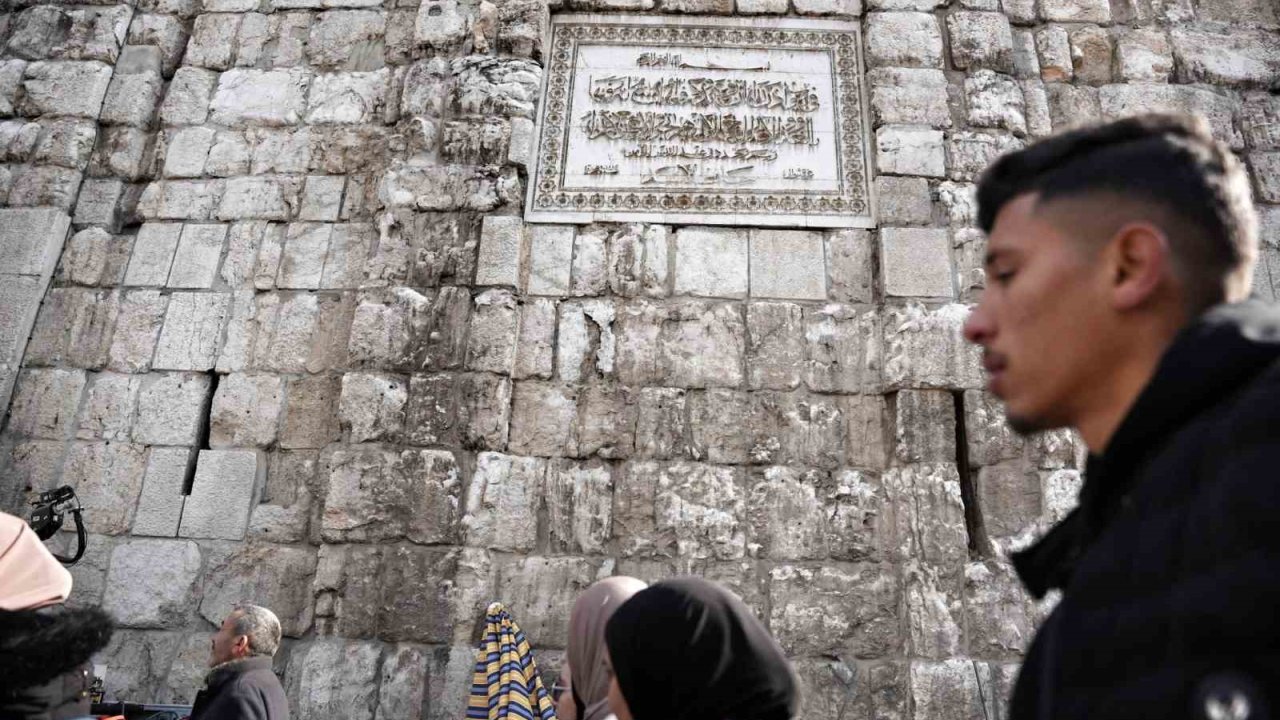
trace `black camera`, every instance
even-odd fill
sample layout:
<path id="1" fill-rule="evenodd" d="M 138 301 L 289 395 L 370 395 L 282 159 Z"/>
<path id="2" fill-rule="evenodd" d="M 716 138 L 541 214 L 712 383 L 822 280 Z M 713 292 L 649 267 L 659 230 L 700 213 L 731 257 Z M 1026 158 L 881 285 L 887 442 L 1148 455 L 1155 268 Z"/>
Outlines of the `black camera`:
<path id="1" fill-rule="evenodd" d="M 56 559 L 66 565 L 73 565 L 81 559 L 87 547 L 87 536 L 83 523 L 82 515 L 83 509 L 72 487 L 62 486 L 57 489 L 41 492 L 32 503 L 33 508 L 28 524 L 42 541 L 47 540 L 52 537 L 62 528 L 66 512 L 71 512 L 75 520 L 78 547 L 75 555 L 69 558 L 53 553 Z"/>

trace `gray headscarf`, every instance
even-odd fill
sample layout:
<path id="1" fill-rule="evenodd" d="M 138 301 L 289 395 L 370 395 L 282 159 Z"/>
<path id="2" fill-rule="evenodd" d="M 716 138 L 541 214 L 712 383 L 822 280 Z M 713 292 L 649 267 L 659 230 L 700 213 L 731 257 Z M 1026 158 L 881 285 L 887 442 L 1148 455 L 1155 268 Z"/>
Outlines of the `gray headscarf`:
<path id="1" fill-rule="evenodd" d="M 567 660 L 571 670 L 571 686 L 575 701 L 579 708 L 579 720 L 605 720 L 610 714 L 607 698 L 610 683 L 605 663 L 606 649 L 604 632 L 606 624 L 617 608 L 633 595 L 647 587 L 643 581 L 631 577 L 615 576 L 596 582 L 579 596 L 575 603 L 570 616 Z"/>

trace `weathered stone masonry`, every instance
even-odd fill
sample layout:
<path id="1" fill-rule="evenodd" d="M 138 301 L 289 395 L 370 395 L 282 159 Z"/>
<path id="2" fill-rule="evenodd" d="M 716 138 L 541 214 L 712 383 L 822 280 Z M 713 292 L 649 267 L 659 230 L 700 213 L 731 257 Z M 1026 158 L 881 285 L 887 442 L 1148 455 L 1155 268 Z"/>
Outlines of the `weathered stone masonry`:
<path id="1" fill-rule="evenodd" d="M 189 701 L 200 681 L 213 625 L 238 601 L 265 603 L 280 613 L 288 640 L 279 660 L 298 718 L 458 718 L 467 686 L 475 625 L 489 599 L 506 601 L 554 671 L 574 594 L 601 575 L 703 573 L 738 590 L 795 657 L 806 688 L 804 718 L 996 718 L 1038 617 L 1002 557 L 1070 508 L 1079 480 L 1076 442 L 1060 433 L 1025 442 L 1008 432 L 958 328 L 983 282 L 971 184 L 992 157 L 1070 124 L 1159 108 L 1201 112 L 1250 165 L 1265 231 L 1256 292 L 1270 298 L 1280 289 L 1280 98 L 1267 92 L 1280 74 L 1280 10 L 1272 0 L 869 0 L 584 0 L 580 2 L 413 0 L 152 0 L 74 5 L 9 0 L 0 24 L 0 395 L 8 415 L 0 441 L 0 506 L 19 510 L 30 490 L 72 483 L 88 509 L 92 550 L 76 569 L 75 603 L 103 603 L 123 625 L 107 653 L 109 695 L 132 700 Z M 879 230 L 809 231 L 650 225 L 532 226 L 520 221 L 550 11 L 856 16 L 863 24 L 879 208 Z"/>

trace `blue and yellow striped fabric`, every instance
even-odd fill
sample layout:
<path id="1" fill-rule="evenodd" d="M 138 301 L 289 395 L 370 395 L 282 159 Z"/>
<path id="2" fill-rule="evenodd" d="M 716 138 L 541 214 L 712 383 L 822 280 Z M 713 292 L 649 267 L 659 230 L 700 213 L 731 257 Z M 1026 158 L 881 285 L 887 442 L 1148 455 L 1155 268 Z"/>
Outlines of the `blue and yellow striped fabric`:
<path id="1" fill-rule="evenodd" d="M 528 643 L 523 633 L 502 604 L 493 602 L 487 609 L 484 635 L 477 651 L 475 668 L 466 716 L 467 720 L 498 720 L 502 719 L 539 720 L 556 720 L 554 705 L 540 677 Z"/>

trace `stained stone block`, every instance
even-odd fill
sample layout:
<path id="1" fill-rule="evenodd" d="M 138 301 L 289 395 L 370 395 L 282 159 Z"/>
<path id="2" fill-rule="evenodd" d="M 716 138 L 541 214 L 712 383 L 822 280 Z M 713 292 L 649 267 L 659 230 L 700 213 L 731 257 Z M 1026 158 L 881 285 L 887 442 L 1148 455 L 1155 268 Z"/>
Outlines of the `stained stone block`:
<path id="1" fill-rule="evenodd" d="M 569 291 L 570 269 L 572 264 L 575 228 L 571 226 L 549 225 L 536 225 L 529 228 L 530 242 L 530 265 L 527 289 L 530 294 L 541 295 L 567 295 Z"/>
<path id="2" fill-rule="evenodd" d="M 770 628 L 784 649 L 795 655 L 850 653 L 859 658 L 877 658 L 892 654 L 902 643 L 898 619 L 899 590 L 896 578 L 877 564 L 842 564 L 813 569 L 791 565 L 780 565 L 770 571 L 771 600 Z"/>
<path id="3" fill-rule="evenodd" d="M 753 389 L 793 389 L 799 385 L 805 357 L 803 310 L 801 306 L 789 303 L 755 302 L 747 306 L 747 332 L 748 338 L 746 359 L 749 385 Z"/>
<path id="4" fill-rule="evenodd" d="M 149 165 L 153 151 L 154 136 L 136 128 L 117 126 L 107 126 L 99 129 L 97 140 L 88 170 L 92 176 L 113 176 L 128 180 L 137 181 L 150 172 Z M 141 214 L 144 209 L 138 208 L 137 212 Z"/>
<path id="5" fill-rule="evenodd" d="M 157 369 L 198 370 L 208 370 L 214 367 L 218 346 L 230 304 L 230 296 L 222 293 L 199 293 L 177 292 L 171 295 L 165 317 L 164 327 L 160 336 L 153 365 Z"/>
<path id="6" fill-rule="evenodd" d="M 559 326 L 557 334 L 557 361 L 560 379 L 567 383 L 576 383 L 584 378 L 607 377 L 613 375 L 616 347 L 613 325 L 616 317 L 616 306 L 608 300 L 591 299 L 564 303 L 561 307 Z"/>
<path id="7" fill-rule="evenodd" d="M 877 149 L 876 160 L 878 172 L 886 174 L 923 176 L 940 178 L 946 176 L 946 157 L 944 147 L 944 134 L 940 131 L 908 128 L 899 126 L 886 126 L 876 130 L 876 141 Z"/>
<path id="8" fill-rule="evenodd" d="M 188 38 L 186 29 L 180 18 L 173 15 L 139 11 L 134 13 L 130 25 L 128 39 L 129 45 L 140 46 L 153 46 L 159 50 L 162 74 L 166 77 L 172 77 L 185 51 Z"/>
<path id="9" fill-rule="evenodd" d="M 0 210 L 0 265 L 6 274 L 16 274 L 40 276 L 49 274 L 53 269 L 70 224 L 70 219 L 67 214 L 50 208 L 9 208 Z"/>
<path id="10" fill-rule="evenodd" d="M 115 331 L 109 351 L 109 368 L 130 373 L 149 370 L 167 305 L 168 298 L 155 290 L 141 290 L 122 293 Z"/>
<path id="11" fill-rule="evenodd" d="M 977 476 L 976 489 L 985 524 L 990 534 L 995 537 L 1017 535 L 1041 516 L 1041 486 L 1039 474 L 1018 465 L 998 465 L 981 469 Z"/>
<path id="12" fill-rule="evenodd" d="M 1043 19 L 1052 22 L 1076 22 L 1109 23 L 1111 19 L 1111 8 L 1108 0 L 1040 0 L 1040 12 Z"/>
<path id="13" fill-rule="evenodd" d="M 358 449 L 336 451 L 328 459 L 329 474 L 328 489 L 322 520 L 322 538 L 335 542 L 359 542 L 406 537 L 413 542 L 431 544 L 458 542 L 460 470 L 452 453 L 436 450 L 407 450 L 397 453 L 366 446 Z"/>
<path id="14" fill-rule="evenodd" d="M 1060 26 L 1050 25 L 1041 28 L 1035 32 L 1035 43 L 1039 54 L 1040 76 L 1046 82 L 1069 82 L 1073 77 L 1073 65 L 1068 32 Z"/>
<path id="15" fill-rule="evenodd" d="M 557 647 L 563 645 L 569 633 L 569 615 L 577 596 L 598 579 L 601 569 L 597 560 L 573 557 L 532 557 L 513 558 L 497 566 L 497 597 L 510 598 L 509 609 L 519 622 L 530 643 L 540 647 Z"/>
<path id="16" fill-rule="evenodd" d="M 476 273 L 476 285 L 499 285 L 518 286 L 520 273 L 523 233 L 523 223 L 520 217 L 486 215 L 482 221 L 479 256 Z"/>
<path id="17" fill-rule="evenodd" d="M 75 427 L 76 412 L 86 380 L 84 371 L 57 369 L 24 369 L 19 374 L 10 411 L 9 429 L 24 436 L 54 439 L 69 438 Z"/>
<path id="18" fill-rule="evenodd" d="M 664 369 L 662 375 L 670 385 L 681 387 L 738 387 L 743 381 L 742 359 L 745 352 L 744 322 L 741 308 L 735 304 L 691 301 L 671 307 L 661 335 L 661 365 Z"/>
<path id="19" fill-rule="evenodd" d="M 1070 85 L 1063 83 L 1053 83 L 1046 86 L 1051 120 L 1055 133 L 1100 122 L 1102 120 L 1098 89 L 1084 86 Z"/>
<path id="20" fill-rule="evenodd" d="M 985 70 L 978 70 L 965 79 L 965 91 L 967 99 L 969 124 L 974 127 L 1006 129 L 1019 137 L 1025 136 L 1027 129 L 1022 89 L 1012 77 Z"/>
<path id="21" fill-rule="evenodd" d="M 948 143 L 948 152 L 950 160 L 950 176 L 953 180 L 976 181 L 983 171 L 1003 155 L 1022 148 L 1024 143 L 1009 134 L 996 132 L 978 132 L 965 131 L 952 133 Z"/>
<path id="22" fill-rule="evenodd" d="M 826 248 L 827 282 L 830 298 L 836 302 L 867 303 L 873 301 L 874 249 L 868 232 L 864 230 L 845 229 L 826 232 L 825 238 Z M 886 178 L 896 180 L 901 178 Z"/>
<path id="23" fill-rule="evenodd" d="M 943 45 L 941 31 L 933 14 L 920 12 L 868 13 L 866 31 L 866 53 L 868 65 L 872 67 L 888 66 L 938 68 L 943 68 Z"/>
<path id="24" fill-rule="evenodd" d="M 1015 658 L 1021 655 L 1029 644 L 1034 633 L 1035 623 L 1027 596 L 1011 567 L 996 561 L 970 562 L 965 569 L 965 614 L 968 621 L 969 652 L 982 656 L 1003 656 Z"/>
<path id="25" fill-rule="evenodd" d="M 1031 30 L 1023 29 L 1014 29 L 1013 34 L 1013 56 L 1014 76 L 1020 79 L 1034 78 L 1039 79 L 1041 74 L 1040 62 L 1035 43 L 1035 36 Z"/>
<path id="26" fill-rule="evenodd" d="M 1233 28 L 1227 32 L 1179 28 L 1171 30 L 1171 36 L 1179 81 L 1186 83 L 1202 83 L 1238 86 L 1259 89 L 1267 89 L 1280 71 L 1280 50 L 1274 41 L 1274 32 L 1269 30 Z"/>
<path id="27" fill-rule="evenodd" d="M 74 169 L 82 169 L 89 159 L 96 139 L 96 127 L 91 121 L 74 119 L 45 121 L 40 123 L 41 133 L 30 158 L 34 163 L 49 164 Z"/>
<path id="28" fill-rule="evenodd" d="M 164 100 L 160 106 L 160 118 L 165 125 L 199 125 L 205 122 L 218 78 L 218 74 L 212 71 L 190 66 L 185 66 L 177 69 L 169 86 Z"/>
<path id="29" fill-rule="evenodd" d="M 101 108 L 112 74 L 111 67 L 100 62 L 50 61 L 40 61 L 27 64 L 22 82 L 23 93 L 16 109 L 24 116 L 69 116 L 96 119 Z"/>
<path id="30" fill-rule="evenodd" d="M 511 374 L 513 379 L 550 379 L 552 375 L 557 323 L 557 305 L 555 301 L 547 298 L 533 298 L 525 301 L 520 307 L 519 329 L 516 342 L 516 353 L 515 362 Z"/>
<path id="31" fill-rule="evenodd" d="M 122 221 L 122 215 L 126 210 L 130 194 L 123 181 L 116 179 L 97 180 L 87 179 L 82 184 L 77 200 L 74 218 L 75 225 L 100 225 L 113 232 L 119 232 Z"/>
<path id="32" fill-rule="evenodd" d="M 76 433 L 76 438 L 83 439 L 127 440 L 136 406 L 136 400 L 140 377 L 110 373 L 96 373 L 90 376 L 91 384 L 85 395 Z"/>
<path id="33" fill-rule="evenodd" d="M 965 423 L 970 464 L 981 466 L 993 465 L 1003 461 L 1021 459 L 1024 453 L 1024 441 L 1014 433 L 1008 425 L 1002 403 L 992 395 L 978 390 L 967 390 L 964 394 Z"/>
<path id="34" fill-rule="evenodd" d="M 164 172 L 165 177 L 198 177 L 203 175 L 207 157 L 217 134 L 214 129 L 206 127 L 188 127 L 179 129 L 171 134 L 165 149 Z"/>
<path id="35" fill-rule="evenodd" d="M 287 226 L 276 283 L 277 287 L 291 289 L 318 289 L 321 285 L 325 264 L 325 259 L 329 249 L 334 226 L 326 223 L 291 223 Z"/>
<path id="36" fill-rule="evenodd" d="M 588 228 L 578 233 L 575 238 L 571 273 L 570 294 L 577 296 L 593 296 L 603 294 L 607 288 L 607 234 L 603 228 Z"/>
<path id="37" fill-rule="evenodd" d="M 611 533 L 611 523 L 613 480 L 608 466 L 596 464 L 581 464 L 563 460 L 548 462 L 543 495 L 547 511 L 551 546 L 554 552 L 577 554 L 602 554 Z"/>
<path id="38" fill-rule="evenodd" d="M 150 451 L 131 534 L 145 536 L 177 537 L 185 497 L 183 493 L 187 466 L 192 460 L 193 450 L 186 448 L 154 448 Z"/>
<path id="39" fill-rule="evenodd" d="M 1246 96 L 1240 117 L 1243 134 L 1250 148 L 1257 150 L 1280 149 L 1280 97 L 1262 93 L 1257 93 Z M 1280 244 L 1280 236 L 1273 232 L 1269 233 L 1263 229 L 1264 242 L 1273 245 Z M 1280 211 L 1263 209 L 1259 212 L 1265 215 L 1269 212 L 1274 214 Z M 1272 228 L 1280 230 L 1280 220 Z M 1264 219 L 1263 228 L 1268 227 Z"/>
<path id="40" fill-rule="evenodd" d="M 74 288 L 54 288 L 47 295 L 38 315 L 26 352 L 25 362 L 30 365 L 61 365 L 97 369 L 105 366 L 119 305 L 118 293 L 114 291 Z"/>
<path id="41" fill-rule="evenodd" d="M 601 385 L 590 385 L 579 394 L 578 416 L 568 454 L 577 457 L 598 457 L 612 459 L 630 457 L 634 446 L 634 428 L 636 420 L 635 398 L 632 389 Z"/>
<path id="42" fill-rule="evenodd" d="M 886 529 L 893 539 L 893 558 L 900 561 L 915 559 L 946 572 L 959 570 L 968 557 L 968 542 L 958 473 L 953 463 L 933 463 L 912 465 L 888 470 L 882 475 L 882 483 L 890 506 Z"/>
<path id="43" fill-rule="evenodd" d="M 210 623 L 218 626 L 238 605 L 249 603 L 270 608 L 280 621 L 284 637 L 300 637 L 310 629 L 312 623 L 313 599 L 310 582 L 316 571 L 316 551 L 309 547 L 292 547 L 261 544 L 242 544 L 223 557 L 211 557 L 204 575 L 206 580 L 198 614 Z"/>
<path id="44" fill-rule="evenodd" d="M 374 720 L 382 646 L 377 642 L 347 640 L 340 638 L 318 638 L 296 648 L 290 653 L 288 670 L 286 674 L 291 707 L 302 717 L 322 716 L 339 714 L 350 720 Z"/>
<path id="45" fill-rule="evenodd" d="M 1058 523 L 1078 505 L 1078 498 L 1083 482 L 1080 472 L 1075 470 L 1057 470 L 1057 471 L 1041 473 L 1041 502 L 1045 517 L 1049 522 Z"/>
<path id="46" fill-rule="evenodd" d="M 895 455 L 902 463 L 929 462 L 951 462 L 956 456 L 956 426 L 955 405 L 950 392 L 936 390 L 903 390 L 896 395 L 895 408 L 896 414 Z"/>
<path id="47" fill-rule="evenodd" d="M 172 628 L 185 627 L 197 594 L 195 585 L 201 569 L 202 558 L 200 548 L 194 542 L 182 540 L 141 539 L 120 543 L 114 548 L 106 585 L 113 590 L 104 596 L 103 609 L 112 615 L 120 626 L 131 628 Z"/>
<path id="48" fill-rule="evenodd" d="M 362 223 L 345 223 L 333 225 L 328 244 L 328 251 L 324 261 L 324 267 L 319 286 L 326 289 L 358 288 L 365 285 L 369 272 L 370 257 L 373 246 L 378 243 L 378 231 L 373 225 Z M 314 177 L 308 180 L 309 187 Z M 334 214 L 338 213 L 335 205 Z"/>
<path id="49" fill-rule="evenodd" d="M 309 527 L 313 514 L 313 508 L 318 508 L 322 501 L 317 490 L 319 461 L 317 452 L 304 450 L 293 452 L 276 452 L 270 458 L 266 483 L 261 500 L 253 509 L 246 535 L 252 539 L 288 543 L 303 542 L 319 534 L 318 526 L 309 534 Z"/>
<path id="50" fill-rule="evenodd" d="M 932 218 L 932 199 L 928 182 L 922 178 L 882 176 L 876 179 L 876 188 L 880 223 L 895 225 L 916 225 L 929 223 Z M 862 302 L 869 302 L 871 299 L 869 295 Z"/>
<path id="51" fill-rule="evenodd" d="M 916 303 L 902 307 L 889 309 L 884 318 L 885 347 L 884 352 L 885 381 L 892 387 L 951 388 L 979 388 L 983 382 L 978 348 L 964 341 L 961 330 L 969 308 L 953 304 L 929 311 Z"/>
<path id="52" fill-rule="evenodd" d="M 134 423 L 133 436 L 136 442 L 157 445 L 191 445 L 195 443 L 199 425 L 208 403 L 209 378 L 205 375 L 190 373 L 171 373 L 151 376 L 144 383 L 139 393 L 137 418 Z"/>
<path id="53" fill-rule="evenodd" d="M 261 463 L 259 453 L 251 450 L 201 450 L 198 456 L 196 470 L 190 493 L 186 500 L 179 529 L 180 537 L 242 540 L 248 523 L 249 514 L 255 502 Z"/>
<path id="54" fill-rule="evenodd" d="M 748 501 L 748 516 L 751 546 L 760 548 L 753 553 L 772 560 L 804 560 L 825 558 L 828 554 L 828 530 L 822 498 L 818 495 L 817 486 L 823 479 L 821 474 L 814 471 L 802 472 L 794 468 L 770 467 L 751 473 Z"/>
<path id="55" fill-rule="evenodd" d="M 68 453 L 63 469 L 62 482 L 74 486 L 85 509 L 85 526 L 89 532 L 110 535 L 126 535 L 132 523 L 136 503 L 142 484 L 142 478 L 146 460 L 146 447 L 118 442 L 75 443 Z"/>
<path id="56" fill-rule="evenodd" d="M 974 717 L 987 715 L 986 702 L 974 662 L 966 658 L 954 658 L 940 661 L 914 661 L 910 663 L 908 691 L 915 701 L 915 717 L 921 720 L 942 720 L 955 717 Z"/>
<path id="57" fill-rule="evenodd" d="M 515 297 L 507 290 L 494 288 L 475 296 L 475 306 L 471 314 L 470 329 L 468 340 L 466 366 L 469 370 L 493 372 L 510 376 L 515 359 L 518 316 L 518 306 Z"/>
<path id="58" fill-rule="evenodd" d="M 240 177 L 227 180 L 217 208 L 216 217 L 220 220 L 262 219 L 267 220 L 288 220 L 296 203 L 296 196 L 302 182 L 296 178 Z"/>
<path id="59" fill-rule="evenodd" d="M 158 181 L 150 183 L 143 192 L 138 203 L 137 213 L 144 219 L 210 220 L 218 206 L 225 189 L 223 181 L 193 180 L 168 180 L 162 182 Z"/>
<path id="60" fill-rule="evenodd" d="M 678 462 L 663 466 L 658 475 L 653 503 L 655 528 L 659 535 L 668 533 L 674 538 L 676 554 L 683 558 L 728 560 L 742 558 L 745 552 L 745 518 L 746 492 L 740 484 L 738 471 L 733 468 L 712 466 L 699 463 Z"/>
<path id="61" fill-rule="evenodd" d="M 534 458 L 518 457 L 493 453 L 482 453 L 477 456 L 475 473 L 470 481 L 466 503 L 466 513 L 462 521 L 465 542 L 468 546 L 513 551 L 529 551 L 534 548 L 537 538 L 537 509 L 540 505 L 546 461 Z"/>
<path id="62" fill-rule="evenodd" d="M 212 286 L 221 258 L 227 232 L 226 225 L 188 224 L 183 226 L 181 237 L 173 257 L 173 263 L 168 276 L 167 286 L 178 288 L 208 288 Z"/>
<path id="63" fill-rule="evenodd" d="M 512 118 L 511 123 L 511 134 L 508 149 L 507 162 L 526 170 L 534 150 L 535 136 L 535 128 L 532 120 L 525 118 Z"/>
<path id="64" fill-rule="evenodd" d="M 577 413 L 576 400 L 577 394 L 573 388 L 549 383 L 521 382 L 514 386 L 509 448 L 514 453 L 553 457 L 565 454 L 570 447 Z"/>
<path id="65" fill-rule="evenodd" d="M 839 392 L 848 393 L 877 390 L 881 383 L 880 315 L 876 312 L 834 304 L 806 310 L 805 327 L 805 381 L 810 390 L 817 392 Z"/>
<path id="66" fill-rule="evenodd" d="M 408 387 L 406 379 L 400 376 L 359 373 L 348 373 L 342 376 L 338 413 L 339 422 L 350 434 L 350 440 L 355 443 L 389 441 L 399 438 L 404 426 Z"/>
<path id="67" fill-rule="evenodd" d="M 943 129 L 953 126 L 947 95 L 948 81 L 941 69 L 877 68 L 868 73 L 872 114 L 876 125 L 905 124 L 927 125 L 934 128 Z"/>
<path id="68" fill-rule="evenodd" d="M 907 649 L 913 657 L 946 658 L 961 654 L 961 625 L 963 621 L 960 593 L 956 591 L 954 580 L 914 561 L 905 566 L 903 576 L 903 603 L 905 612 Z"/>
<path id="69" fill-rule="evenodd" d="M 236 447 L 266 447 L 275 443 L 279 416 L 283 399 L 283 379 L 276 375 L 234 373 L 224 376 L 213 398 L 210 419 L 210 445 L 215 448 Z"/>
<path id="70" fill-rule="evenodd" d="M 740 298 L 746 295 L 748 287 L 749 247 L 748 234 L 738 229 L 693 227 L 677 231 L 675 238 L 675 293 L 707 297 L 719 297 Z"/>
<path id="71" fill-rule="evenodd" d="M 955 295 L 950 254 L 950 242 L 946 232 L 942 230 L 899 228 L 884 228 L 880 231 L 881 261 L 885 295 L 897 297 L 927 297 L 951 299 Z"/>
<path id="72" fill-rule="evenodd" d="M 374 72 L 359 72 L 324 74 L 316 76 L 310 86 L 305 121 L 314 124 L 356 124 L 380 122 L 387 102 L 389 73 L 385 68 Z"/>
<path id="73" fill-rule="evenodd" d="M 1077 28 L 1069 34 L 1075 79 L 1080 82 L 1092 85 L 1104 85 L 1112 81 L 1113 49 L 1113 42 L 1109 32 L 1105 29 L 1090 25 Z"/>
<path id="74" fill-rule="evenodd" d="M 284 448 L 319 448 L 338 439 L 340 435 L 338 412 L 341 384 L 339 377 L 329 376 L 309 376 L 290 380 L 285 394 L 287 398 L 280 431 L 280 446 Z"/>
<path id="75" fill-rule="evenodd" d="M 1280 152 L 1254 152 L 1249 155 L 1249 163 L 1255 191 L 1255 197 L 1263 202 L 1280 203 Z"/>
<path id="76" fill-rule="evenodd" d="M 302 117 L 310 76 L 306 71 L 299 69 L 275 70 L 231 69 L 221 75 L 211 106 L 211 118 L 214 123 L 235 127 L 260 125 L 275 126 L 297 124 Z"/>
<path id="77" fill-rule="evenodd" d="M 99 120 L 103 122 L 132 126 L 144 129 L 150 127 L 155 117 L 164 84 L 161 74 L 160 54 L 158 48 L 143 46 L 127 46 L 120 58 L 107 91 Z"/>
<path id="78" fill-rule="evenodd" d="M 1045 137 L 1053 133 L 1053 128 L 1047 92 L 1044 82 L 1037 78 L 1020 81 L 1025 105 L 1025 117 L 1028 133 L 1035 138 Z"/>
<path id="79" fill-rule="evenodd" d="M 1159 84 L 1134 84 L 1130 85 L 1108 85 L 1099 89 L 1100 108 L 1103 120 L 1110 120 L 1142 112 L 1167 112 L 1200 114 L 1209 121 L 1215 137 L 1227 143 L 1234 149 L 1243 148 L 1243 139 L 1233 120 L 1239 104 L 1233 97 L 1222 95 L 1200 87 L 1178 86 Z"/>
<path id="80" fill-rule="evenodd" d="M 805 300 L 824 300 L 827 296 L 823 236 L 820 232 L 754 229 L 750 231 L 750 292 L 753 297 L 769 297 Z"/>
<path id="81" fill-rule="evenodd" d="M 184 58 L 184 63 L 216 70 L 225 70 L 231 66 L 235 47 L 235 39 L 242 21 L 242 15 L 227 13 L 206 13 L 197 17 L 192 26 L 192 32 Z"/>
<path id="82" fill-rule="evenodd" d="M 635 452 L 638 457 L 663 459 L 680 458 L 686 454 L 685 434 L 687 422 L 685 390 L 675 388 L 644 388 L 639 391 L 635 440 Z"/>
<path id="83" fill-rule="evenodd" d="M 11 207 L 25 207 L 52 206 L 69 213 L 73 208 L 77 192 L 82 179 L 82 173 L 77 170 L 55 167 L 33 166 L 16 175 L 9 190 L 7 201 Z"/>
<path id="84" fill-rule="evenodd" d="M 953 65 L 958 69 L 974 69 L 981 68 L 1010 73 L 1013 69 L 1013 44 L 1012 31 L 1007 16 L 997 12 L 958 11 L 947 16 L 947 27 L 950 40 L 950 51 Z"/>

